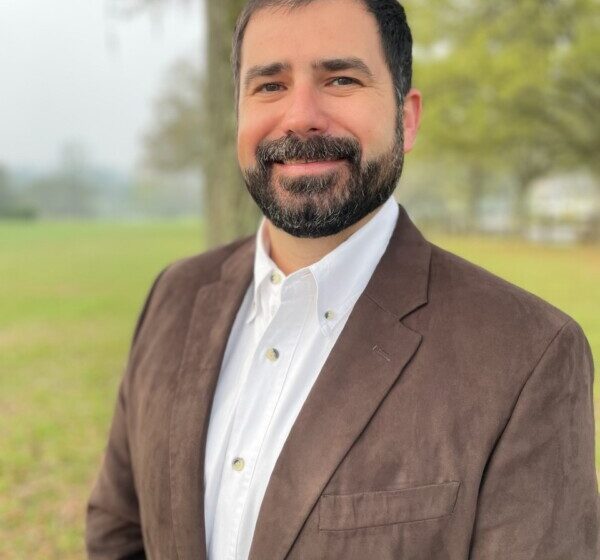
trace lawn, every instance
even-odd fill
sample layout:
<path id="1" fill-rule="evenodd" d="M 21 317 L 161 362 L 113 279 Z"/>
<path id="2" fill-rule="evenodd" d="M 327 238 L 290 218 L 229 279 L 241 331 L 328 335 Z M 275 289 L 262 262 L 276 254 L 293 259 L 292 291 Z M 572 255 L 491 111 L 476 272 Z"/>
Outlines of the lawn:
<path id="1" fill-rule="evenodd" d="M 167 263 L 202 249 L 201 227 L 192 221 L 145 224 L 80 223 L 0 223 L 0 423 L 3 435 L 0 444 L 0 558 L 10 560 L 29 558 L 72 560 L 83 558 L 83 528 L 85 504 L 104 446 L 117 386 L 123 368 L 134 322 L 152 278 Z M 597 364 L 600 356 L 600 247 L 552 248 L 500 240 L 430 236 L 434 242 L 473 261 L 543 297 L 573 316 L 583 327 L 591 343 Z M 600 436 L 600 391 L 596 384 L 597 436 Z M 597 446 L 597 464 L 600 468 L 600 445 Z"/>

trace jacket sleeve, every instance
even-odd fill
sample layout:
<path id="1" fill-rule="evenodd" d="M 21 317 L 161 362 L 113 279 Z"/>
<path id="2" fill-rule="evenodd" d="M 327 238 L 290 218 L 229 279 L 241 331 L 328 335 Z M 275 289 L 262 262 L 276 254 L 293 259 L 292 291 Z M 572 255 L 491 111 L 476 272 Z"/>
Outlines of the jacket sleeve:
<path id="1" fill-rule="evenodd" d="M 593 362 L 589 344 L 578 324 L 571 320 L 561 328 L 547 348 L 522 389 L 511 416 L 488 461 L 481 484 L 470 551 L 470 560 L 597 560 L 600 556 L 600 503 L 594 459 Z"/>
<path id="2" fill-rule="evenodd" d="M 108 442 L 100 470 L 87 505 L 86 528 L 86 548 L 90 560 L 145 560 L 145 556 L 137 495 L 130 457 L 128 435 L 128 426 L 126 418 L 128 382 L 137 341 L 158 282 L 164 271 L 164 269 L 156 278 L 139 315 L 132 339 L 127 366 L 120 385 L 109 434 Z"/>

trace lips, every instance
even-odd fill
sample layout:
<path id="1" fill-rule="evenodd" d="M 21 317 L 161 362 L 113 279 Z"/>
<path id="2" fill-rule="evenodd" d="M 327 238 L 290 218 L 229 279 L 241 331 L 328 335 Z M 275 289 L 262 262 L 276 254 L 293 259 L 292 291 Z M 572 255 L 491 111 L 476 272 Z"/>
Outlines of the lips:
<path id="1" fill-rule="evenodd" d="M 256 160 L 263 170 L 276 165 L 282 167 L 284 172 L 288 173 L 317 171 L 320 166 L 324 170 L 328 168 L 336 168 L 345 163 L 357 167 L 360 160 L 361 149 L 357 140 L 349 137 L 335 137 L 327 135 L 320 135 L 310 136 L 306 139 L 302 139 L 294 134 L 290 134 L 284 137 L 274 140 L 264 140 L 259 143 L 256 149 Z"/>
<path id="2" fill-rule="evenodd" d="M 302 164 L 321 163 L 327 163 L 334 162 L 342 160 L 327 159 L 323 160 L 277 160 L 272 163 L 277 163 L 283 165 L 298 165 Z"/>

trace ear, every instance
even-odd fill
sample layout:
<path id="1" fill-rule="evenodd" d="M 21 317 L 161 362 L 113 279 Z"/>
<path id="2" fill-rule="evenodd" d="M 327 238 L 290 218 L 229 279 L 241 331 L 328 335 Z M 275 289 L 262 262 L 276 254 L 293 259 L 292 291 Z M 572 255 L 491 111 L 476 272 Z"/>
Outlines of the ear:
<path id="1" fill-rule="evenodd" d="M 413 88 L 408 92 L 404 98 L 403 110 L 404 140 L 404 151 L 407 153 L 411 151 L 415 143 L 416 137 L 420 123 L 422 110 L 422 96 L 420 91 Z"/>

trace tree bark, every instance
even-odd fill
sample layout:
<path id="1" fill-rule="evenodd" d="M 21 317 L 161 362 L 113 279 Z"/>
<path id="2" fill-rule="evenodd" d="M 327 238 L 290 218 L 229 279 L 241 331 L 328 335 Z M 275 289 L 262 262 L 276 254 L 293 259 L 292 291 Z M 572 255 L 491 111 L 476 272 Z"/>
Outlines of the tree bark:
<path id="1" fill-rule="evenodd" d="M 231 41 L 236 19 L 245 0 L 207 0 L 205 4 L 208 24 L 206 89 L 205 94 L 206 126 L 204 133 L 208 135 L 204 157 L 206 236 L 207 245 L 212 246 L 228 242 L 238 237 L 253 233 L 256 229 L 260 213 L 243 183 L 237 160 L 236 139 L 237 133 L 233 81 L 230 63 Z"/>
<path id="2" fill-rule="evenodd" d="M 479 231 L 480 227 L 478 218 L 480 213 L 480 206 L 483 195 L 485 191 L 485 170 L 477 164 L 472 164 L 469 169 L 469 179 L 467 199 L 466 231 L 471 234 Z"/>

